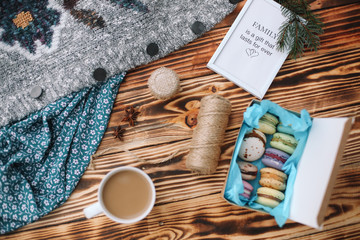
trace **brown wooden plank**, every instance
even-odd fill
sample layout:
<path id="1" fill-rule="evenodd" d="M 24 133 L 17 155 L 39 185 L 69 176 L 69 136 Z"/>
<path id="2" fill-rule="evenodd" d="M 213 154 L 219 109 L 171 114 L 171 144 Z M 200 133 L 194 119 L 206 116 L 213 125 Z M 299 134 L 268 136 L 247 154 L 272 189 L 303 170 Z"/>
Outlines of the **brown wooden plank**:
<path id="1" fill-rule="evenodd" d="M 122 165 L 144 166 L 154 180 L 158 195 L 157 206 L 161 212 L 168 215 L 168 204 L 172 208 L 179 204 L 178 209 L 189 209 L 189 204 L 193 205 L 210 195 L 218 196 L 224 182 L 235 139 L 236 139 L 242 116 L 232 114 L 230 124 L 229 130 L 226 135 L 226 141 L 219 167 L 216 174 L 210 178 L 202 176 L 194 176 L 185 168 L 183 159 L 170 162 L 164 166 L 153 167 L 146 164 L 140 164 L 125 153 L 112 154 L 102 158 L 97 164 L 97 171 L 87 171 L 82 180 L 68 202 L 48 216 L 33 224 L 23 228 L 33 227 L 35 231 L 42 231 L 40 226 L 47 225 L 51 227 L 62 229 L 58 224 L 70 226 L 74 225 L 74 219 L 83 220 L 81 210 L 89 204 L 93 203 L 96 196 L 96 189 L 103 175 L 110 169 Z M 288 67 L 294 71 L 288 74 L 286 67 L 281 78 L 276 80 L 270 90 L 268 98 L 297 111 L 307 105 L 307 109 L 313 109 L 312 114 L 319 117 L 326 116 L 354 116 L 358 112 L 360 99 L 359 94 L 360 82 L 356 72 L 358 68 L 348 68 L 345 77 L 341 71 L 336 71 L 331 80 L 316 78 L 312 78 L 313 71 L 309 70 L 306 75 L 300 67 L 297 74 L 296 67 Z M 354 186 L 359 185 L 359 178 L 355 173 L 359 172 L 358 168 L 353 170 L 353 177 L 349 179 L 349 171 L 354 164 L 358 164 L 359 151 L 354 151 L 354 147 L 359 148 L 359 129 L 351 135 L 349 141 L 351 145 L 347 147 L 344 156 L 351 150 L 350 157 L 345 158 L 344 168 L 339 175 L 333 196 L 337 196 L 336 191 L 340 191 L 339 199 L 343 198 L 344 186 L 347 194 L 358 196 L 359 192 Z M 358 48 L 340 54 L 333 62 L 320 59 L 317 69 L 327 69 L 329 64 L 336 70 L 338 65 L 343 66 L 344 61 L 359 62 L 360 56 Z M 244 91 L 234 86 L 230 86 L 220 93 L 226 95 L 232 100 L 236 100 L 234 112 L 243 112 L 249 101 L 239 101 L 238 96 L 234 97 L 233 92 L 239 92 Z M 276 92 L 283 92 L 285 78 L 293 79 L 302 74 L 301 81 L 296 81 L 296 87 L 285 91 L 298 101 L 289 102 L 283 95 Z M 223 81 L 222 77 L 209 75 L 210 80 L 201 79 L 194 84 L 195 88 L 207 89 L 206 84 L 214 85 L 214 81 Z M 327 217 L 332 223 L 334 216 L 342 219 L 343 207 L 332 203 Z M 359 203 L 358 199 L 353 199 L 353 205 L 347 206 L 350 215 L 350 219 L 358 217 L 359 213 L 358 209 Z M 164 146 L 163 152 L 156 146 L 156 154 L 164 155 L 166 149 L 175 151 L 179 143 L 174 143 Z M 302 91 L 297 90 L 306 88 L 306 86 L 311 86 L 307 89 L 309 93 L 306 99 L 302 99 Z M 174 109 L 178 109 L 187 103 L 176 100 L 177 104 L 173 104 Z M 300 60 L 310 64 L 304 69 L 310 69 L 313 58 Z M 150 116 L 143 115 L 142 118 L 151 117 L 159 112 L 146 111 Z M 191 131 L 184 129 L 188 136 L 185 142 L 189 142 Z M 182 216 L 186 211 L 178 213 L 174 212 L 171 216 Z M 229 207 L 225 204 L 219 209 L 220 213 Z M 344 96 L 348 96 L 346 102 L 336 96 Z M 105 135 L 104 142 L 108 139 L 114 142 L 113 138 Z M 268 220 L 276 230 L 276 225 L 272 219 Z M 146 150 L 141 149 L 134 153 L 140 154 Z M 160 216 L 159 222 L 164 222 L 164 216 Z M 333 59 L 332 54 L 323 58 Z M 258 213 L 250 213 L 255 214 L 254 218 L 259 218 Z M 334 224 L 341 224 L 343 220 L 339 220 Z M 185 128 L 181 127 L 175 131 L 181 131 Z M 200 228 L 205 227 L 201 221 Z M 173 117 L 179 115 L 178 110 Z M 209 210 L 213 211 L 213 207 L 209 206 Z M 185 92 L 184 96 L 192 95 Z M 184 102 L 190 98 L 183 98 Z M 264 217 L 260 213 L 260 220 Z M 196 89 L 195 93 L 202 92 Z M 354 104 L 357 112 L 354 113 Z M 138 126 L 141 127 L 141 118 Z M 243 234 L 241 229 L 236 230 Z M 255 223 L 251 223 L 251 229 Z M 261 231 L 257 225 L 257 231 Z M 151 109 L 155 106 L 150 104 Z M 209 221 L 210 225 L 215 223 Z M 349 62 L 344 64 L 348 66 Z M 350 76 L 348 80 L 346 76 Z"/>

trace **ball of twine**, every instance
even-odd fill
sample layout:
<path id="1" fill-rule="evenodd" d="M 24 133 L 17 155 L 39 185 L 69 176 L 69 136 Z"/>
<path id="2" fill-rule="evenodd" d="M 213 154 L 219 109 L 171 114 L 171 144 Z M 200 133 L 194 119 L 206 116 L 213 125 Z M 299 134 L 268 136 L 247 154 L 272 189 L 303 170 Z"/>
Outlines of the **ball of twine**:
<path id="1" fill-rule="evenodd" d="M 231 111 L 231 102 L 218 94 L 213 94 L 202 98 L 201 105 L 198 116 L 198 124 L 194 131 L 189 153 L 186 162 L 186 167 L 191 170 L 200 174 L 210 174 L 215 172 L 221 152 L 221 146 L 223 142 L 227 125 Z"/>
<path id="2" fill-rule="evenodd" d="M 180 81 L 179 77 L 176 73 L 176 72 L 170 69 L 165 67 L 160 67 L 162 68 L 157 69 L 153 72 L 148 80 L 148 86 L 151 93 L 156 99 L 165 100 L 172 98 L 179 90 L 180 88 Z"/>

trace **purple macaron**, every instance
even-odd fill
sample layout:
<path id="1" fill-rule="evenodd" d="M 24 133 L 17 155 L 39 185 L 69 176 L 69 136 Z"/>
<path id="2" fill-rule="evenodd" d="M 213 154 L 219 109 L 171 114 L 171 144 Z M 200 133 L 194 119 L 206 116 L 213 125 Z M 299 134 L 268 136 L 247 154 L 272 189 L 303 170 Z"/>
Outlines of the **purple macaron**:
<path id="1" fill-rule="evenodd" d="M 290 155 L 280 150 L 273 148 L 267 148 L 262 159 L 262 163 L 267 166 L 270 167 L 274 168 L 281 171 L 284 164 L 290 156 Z"/>

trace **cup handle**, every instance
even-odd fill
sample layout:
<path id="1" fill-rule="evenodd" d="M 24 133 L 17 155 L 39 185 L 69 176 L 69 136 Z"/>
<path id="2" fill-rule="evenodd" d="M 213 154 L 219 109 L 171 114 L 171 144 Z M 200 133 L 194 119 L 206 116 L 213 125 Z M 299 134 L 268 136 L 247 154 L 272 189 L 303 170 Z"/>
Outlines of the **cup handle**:
<path id="1" fill-rule="evenodd" d="M 93 204 L 88 207 L 87 207 L 83 210 L 84 214 L 88 220 L 89 219 L 92 218 L 97 215 L 103 212 L 103 210 L 99 202 L 97 202 Z"/>

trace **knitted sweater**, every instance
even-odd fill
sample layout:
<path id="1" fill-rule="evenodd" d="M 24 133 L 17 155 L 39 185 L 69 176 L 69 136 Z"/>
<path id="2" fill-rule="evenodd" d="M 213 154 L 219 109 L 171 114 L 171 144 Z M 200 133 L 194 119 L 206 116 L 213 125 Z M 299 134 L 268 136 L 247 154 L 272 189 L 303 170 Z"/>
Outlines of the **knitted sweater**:
<path id="1" fill-rule="evenodd" d="M 0 4 L 0 127 L 18 120 L 56 100 L 73 92 L 92 85 L 122 71 L 126 71 L 164 56 L 193 40 L 212 27 L 235 8 L 237 0 L 136 0 L 3 0 Z"/>

